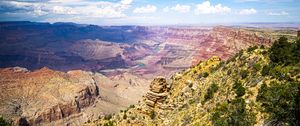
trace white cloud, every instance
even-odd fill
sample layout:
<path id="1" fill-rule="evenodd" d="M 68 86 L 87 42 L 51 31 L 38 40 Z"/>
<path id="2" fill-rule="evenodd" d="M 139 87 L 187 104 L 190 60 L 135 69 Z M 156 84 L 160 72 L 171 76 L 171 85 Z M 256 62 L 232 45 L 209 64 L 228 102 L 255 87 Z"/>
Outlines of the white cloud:
<path id="1" fill-rule="evenodd" d="M 26 14 L 30 14 L 34 16 L 40 16 L 48 14 L 48 12 L 44 11 L 41 9 L 35 9 L 34 8 L 33 13 L 28 13 Z"/>
<path id="2" fill-rule="evenodd" d="M 3 10 L 7 9 L 9 10 L 13 10 L 14 11 L 8 13 L 20 13 L 29 15 L 34 16 L 39 16 L 48 14 L 47 10 L 44 8 L 46 8 L 46 4 L 41 3 L 29 2 L 10 1 L 0 1 L 0 6 L 6 8 Z"/>
<path id="3" fill-rule="evenodd" d="M 250 9 L 243 9 L 238 13 L 241 15 L 247 15 L 256 14 L 257 12 L 258 11 L 252 8 Z"/>
<path id="4" fill-rule="evenodd" d="M 17 11 L 14 13 L 24 13 L 33 16 L 40 16 L 50 14 L 68 15 L 77 16 L 81 16 L 87 18 L 117 18 L 124 17 L 126 16 L 124 12 L 126 10 L 130 7 L 130 4 L 134 1 L 132 0 L 122 0 L 118 2 L 109 2 L 101 1 L 95 2 L 95 1 L 73 0 L 49 0 L 51 1 L 41 2 L 33 2 L 11 1 L 0 1 L 0 4 L 8 8 L 12 8 Z M 77 6 L 72 6 L 74 5 L 79 5 Z"/>
<path id="5" fill-rule="evenodd" d="M 52 12 L 56 14 L 78 14 L 78 13 L 74 11 L 75 10 L 69 7 L 58 6 L 54 6 L 52 9 Z"/>
<path id="6" fill-rule="evenodd" d="M 270 15 L 275 16 L 281 16 L 288 15 L 290 14 L 285 11 L 280 11 L 282 12 L 269 12 L 266 14 Z"/>
<path id="7" fill-rule="evenodd" d="M 215 6 L 210 4 L 210 2 L 208 1 L 206 1 L 200 4 L 196 5 L 195 14 L 198 14 L 196 15 L 201 14 L 224 14 L 229 13 L 231 12 L 231 8 L 227 7 L 228 6 L 223 6 L 220 4 L 215 5 Z"/>
<path id="8" fill-rule="evenodd" d="M 183 5 L 177 4 L 177 5 L 171 8 L 171 10 L 181 13 L 185 13 L 189 12 L 191 7 L 187 5 Z"/>
<path id="9" fill-rule="evenodd" d="M 146 5 L 148 6 L 139 7 L 134 9 L 133 13 L 152 13 L 156 11 L 157 9 L 157 7 L 153 5 Z"/>
<path id="10" fill-rule="evenodd" d="M 84 0 L 51 0 L 48 2 L 57 3 L 69 3 L 82 2 Z"/>
<path id="11" fill-rule="evenodd" d="M 164 8 L 163 7 L 163 12 L 169 12 L 169 7 L 168 6 Z"/>
<path id="12" fill-rule="evenodd" d="M 121 3 L 125 5 L 128 5 L 132 3 L 134 1 L 132 0 L 121 0 Z"/>
<path id="13" fill-rule="evenodd" d="M 80 7 L 76 8 L 76 11 L 80 13 L 80 15 L 88 16 L 92 17 L 105 18 L 118 18 L 127 16 L 123 13 L 123 12 L 121 8 L 117 6 L 118 7 L 116 7 L 112 5 L 105 6 L 103 5 L 88 5 L 90 6 Z"/>

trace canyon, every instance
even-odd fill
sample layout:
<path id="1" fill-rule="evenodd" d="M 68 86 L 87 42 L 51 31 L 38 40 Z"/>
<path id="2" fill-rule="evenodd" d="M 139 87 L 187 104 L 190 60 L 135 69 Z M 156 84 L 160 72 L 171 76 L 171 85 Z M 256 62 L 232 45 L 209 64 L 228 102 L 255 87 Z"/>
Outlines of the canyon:
<path id="1" fill-rule="evenodd" d="M 221 60 L 226 60 L 239 51 L 252 46 L 262 46 L 269 47 L 278 38 L 277 33 L 282 31 L 271 30 L 265 31 L 265 29 L 241 27 L 219 26 L 109 26 L 84 25 L 69 23 L 58 23 L 14 22 L 0 22 L 0 84 L 1 88 L 0 92 L 0 115 L 7 119 L 12 121 L 14 125 L 80 125 L 86 122 L 100 118 L 108 114 L 115 113 L 128 106 L 139 102 L 145 94 L 148 100 L 147 105 L 167 107 L 160 104 L 163 102 L 167 86 L 164 79 L 156 79 L 150 84 L 153 79 L 158 76 L 169 78 L 175 73 L 194 66 L 200 62 L 208 59 L 213 56 L 218 56 Z M 292 28 L 292 34 L 288 34 L 289 37 L 296 38 L 297 32 Z M 159 87 L 164 85 L 164 89 Z"/>

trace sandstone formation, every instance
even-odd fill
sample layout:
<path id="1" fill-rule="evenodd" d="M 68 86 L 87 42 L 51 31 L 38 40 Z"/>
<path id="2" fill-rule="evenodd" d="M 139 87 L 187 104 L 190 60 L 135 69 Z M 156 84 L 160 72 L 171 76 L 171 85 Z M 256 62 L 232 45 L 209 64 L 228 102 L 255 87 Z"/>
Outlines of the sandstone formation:
<path id="1" fill-rule="evenodd" d="M 147 93 L 145 97 L 146 98 L 145 102 L 148 106 L 153 108 L 157 106 L 159 107 L 163 103 L 166 98 L 168 91 L 170 87 L 170 85 L 168 85 L 165 78 L 159 77 L 157 78 L 156 78 L 151 82 L 149 91 Z"/>

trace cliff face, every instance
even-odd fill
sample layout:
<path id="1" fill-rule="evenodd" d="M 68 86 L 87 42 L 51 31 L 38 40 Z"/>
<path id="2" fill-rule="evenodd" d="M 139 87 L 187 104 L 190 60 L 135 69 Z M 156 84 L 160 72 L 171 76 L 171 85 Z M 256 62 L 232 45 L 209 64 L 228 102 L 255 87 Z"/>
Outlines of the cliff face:
<path id="1" fill-rule="evenodd" d="M 206 60 L 210 57 L 215 56 L 217 56 L 224 60 L 226 60 L 237 52 L 242 49 L 246 49 L 251 46 L 257 45 L 257 46 L 261 45 L 270 46 L 272 43 L 272 39 L 267 36 L 265 36 L 259 35 L 254 32 L 248 30 L 242 29 L 238 29 L 226 27 L 222 27 L 220 26 L 218 27 L 214 27 L 211 31 L 209 35 L 205 38 L 203 42 L 200 43 L 199 47 L 200 47 L 199 51 L 198 55 L 199 54 L 198 58 L 202 60 Z"/>
<path id="2" fill-rule="evenodd" d="M 295 111 L 299 112 L 296 106 L 298 103 L 300 82 L 298 69 L 300 64 L 296 62 L 296 66 L 283 66 L 270 60 L 269 55 L 269 50 L 262 48 L 250 48 L 245 51 L 241 51 L 224 63 L 219 57 L 212 57 L 208 60 L 200 63 L 195 66 L 183 71 L 177 73 L 168 80 L 160 77 L 153 80 L 150 86 L 150 90 L 139 104 L 132 106 L 125 110 L 113 116 L 100 119 L 85 125 L 99 125 L 103 124 L 116 125 L 137 125 L 152 126 L 157 125 L 161 126 L 180 125 L 214 125 L 218 126 L 229 125 L 279 125 L 288 124 L 295 125 L 299 124 L 299 119 L 297 122 Z M 296 51 L 298 47 L 293 47 Z M 286 106 L 290 109 L 285 110 Z"/>
<path id="3" fill-rule="evenodd" d="M 13 119 L 15 125 L 27 124 L 29 125 L 56 124 L 55 121 L 70 117 L 80 113 L 83 109 L 94 104 L 95 99 L 99 96 L 99 90 L 97 85 L 93 78 L 87 72 L 79 71 L 71 71 L 67 73 L 53 71 L 47 68 L 43 68 L 39 70 L 31 72 L 23 68 L 13 67 L 15 68 L 6 68 L 0 70 L 0 83 L 1 87 L 0 91 L 1 93 L 0 97 L 1 101 L 0 105 L 1 107 L 0 112 L 4 117 L 8 118 Z"/>

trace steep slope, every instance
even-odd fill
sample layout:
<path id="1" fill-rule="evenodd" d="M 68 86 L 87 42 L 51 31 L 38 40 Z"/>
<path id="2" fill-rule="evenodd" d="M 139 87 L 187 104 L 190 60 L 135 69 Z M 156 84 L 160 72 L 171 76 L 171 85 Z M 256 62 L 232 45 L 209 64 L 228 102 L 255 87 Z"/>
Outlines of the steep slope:
<path id="1" fill-rule="evenodd" d="M 265 125 L 299 125 L 299 120 L 298 116 L 299 110 L 300 69 L 299 58 L 300 40 L 295 43 L 289 43 L 286 39 L 281 38 L 269 49 L 253 47 L 238 53 L 226 62 L 222 62 L 219 57 L 213 57 L 206 61 L 184 71 L 174 74 L 169 81 L 161 77 L 154 79 L 151 84 L 148 92 L 140 103 L 112 116 L 107 116 L 99 120 L 93 122 L 85 125 L 97 125 L 101 124 L 108 125 L 163 125 L 167 126 L 172 125 Z"/>

